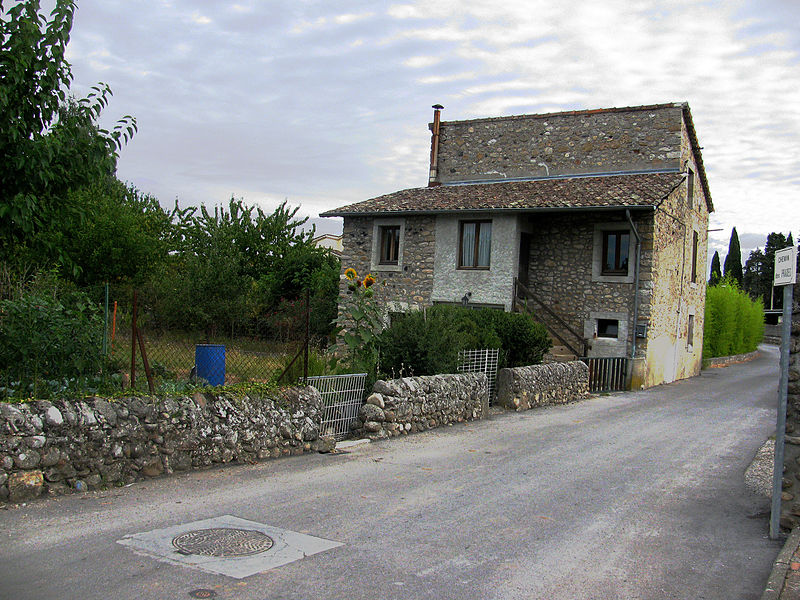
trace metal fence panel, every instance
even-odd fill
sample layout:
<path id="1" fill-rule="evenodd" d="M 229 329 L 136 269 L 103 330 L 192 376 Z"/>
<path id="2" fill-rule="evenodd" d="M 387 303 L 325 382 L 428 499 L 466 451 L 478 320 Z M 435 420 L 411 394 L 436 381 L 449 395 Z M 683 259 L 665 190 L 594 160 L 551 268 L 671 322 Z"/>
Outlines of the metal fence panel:
<path id="1" fill-rule="evenodd" d="M 472 373 L 481 372 L 486 374 L 489 382 L 489 405 L 493 404 L 495 396 L 495 387 L 498 365 L 499 349 L 480 349 L 476 350 L 463 350 L 459 352 L 459 363 L 458 372 L 463 373 Z"/>
<path id="2" fill-rule="evenodd" d="M 579 359 L 588 365 L 589 369 L 589 392 L 597 392 L 622 391 L 627 390 L 627 382 L 629 359 L 626 357 L 584 357 Z"/>
<path id="3" fill-rule="evenodd" d="M 323 400 L 324 410 L 321 435 L 329 435 L 338 440 L 344 439 L 349 435 L 351 423 L 357 418 L 359 410 L 363 402 L 366 373 L 308 377 L 306 383 L 319 391 Z"/>

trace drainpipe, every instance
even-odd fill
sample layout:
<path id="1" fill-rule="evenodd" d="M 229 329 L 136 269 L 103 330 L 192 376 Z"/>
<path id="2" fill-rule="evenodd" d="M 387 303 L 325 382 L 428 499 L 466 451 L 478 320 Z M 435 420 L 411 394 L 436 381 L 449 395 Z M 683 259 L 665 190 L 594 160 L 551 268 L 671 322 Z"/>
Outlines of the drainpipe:
<path id="1" fill-rule="evenodd" d="M 438 179 L 438 172 L 437 168 L 438 158 L 439 136 L 440 128 L 440 111 L 444 108 L 441 104 L 436 104 L 431 107 L 434 109 L 434 118 L 432 128 L 432 136 L 431 147 L 430 166 L 428 187 L 433 187 L 441 185 Z"/>
<path id="2" fill-rule="evenodd" d="M 641 253 L 641 238 L 631 217 L 630 210 L 626 209 L 625 214 L 636 239 L 636 256 L 634 290 L 633 330 L 631 353 L 631 359 L 635 359 L 636 345 L 636 330 L 638 322 L 639 294 L 640 255 Z"/>

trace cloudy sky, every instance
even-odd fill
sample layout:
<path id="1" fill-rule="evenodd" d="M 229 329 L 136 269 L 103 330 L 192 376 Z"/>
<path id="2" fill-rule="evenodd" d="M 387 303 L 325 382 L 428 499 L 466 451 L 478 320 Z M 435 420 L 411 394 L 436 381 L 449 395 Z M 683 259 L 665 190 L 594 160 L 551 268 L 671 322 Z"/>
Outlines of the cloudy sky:
<path id="1" fill-rule="evenodd" d="M 136 116 L 140 131 L 121 155 L 119 177 L 158 197 L 164 206 L 226 202 L 232 194 L 271 209 L 285 199 L 308 215 L 399 189 L 426 185 L 432 103 L 444 104 L 444 120 L 684 101 L 689 101 L 703 152 L 716 212 L 712 217 L 711 249 L 726 249 L 731 226 L 737 226 L 745 253 L 773 231 L 800 233 L 800 4 L 797 0 L 705 1 L 607 0 L 603 1 L 506 0 L 502 2 L 435 0 L 421 2 L 331 1 L 79 0 L 69 51 L 74 77 L 73 92 L 83 96 L 98 81 L 109 83 L 115 94 L 103 117 L 107 125 L 126 113 Z"/>

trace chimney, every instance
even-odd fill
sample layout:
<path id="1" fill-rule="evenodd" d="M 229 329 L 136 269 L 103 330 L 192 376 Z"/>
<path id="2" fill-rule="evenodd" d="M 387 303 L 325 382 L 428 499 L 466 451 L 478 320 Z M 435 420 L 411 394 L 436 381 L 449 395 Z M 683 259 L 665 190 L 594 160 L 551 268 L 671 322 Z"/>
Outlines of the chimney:
<path id="1" fill-rule="evenodd" d="M 442 184 L 438 180 L 438 173 L 437 169 L 439 141 L 440 119 L 440 111 L 444 108 L 441 104 L 436 104 L 431 107 L 434 109 L 434 117 L 432 127 L 431 154 L 430 163 L 429 180 L 428 187 L 434 187 Z"/>

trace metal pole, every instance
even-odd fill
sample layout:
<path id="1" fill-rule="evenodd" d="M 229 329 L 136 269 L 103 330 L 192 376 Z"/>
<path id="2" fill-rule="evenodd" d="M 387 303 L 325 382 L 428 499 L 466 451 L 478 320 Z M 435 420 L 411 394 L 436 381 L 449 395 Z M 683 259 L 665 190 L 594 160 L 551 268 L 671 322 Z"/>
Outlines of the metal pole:
<path id="1" fill-rule="evenodd" d="M 103 356 L 108 356 L 108 340 L 109 318 L 109 285 L 107 281 L 105 284 L 105 293 L 104 316 L 104 330 L 102 346 L 102 352 Z"/>
<path id="2" fill-rule="evenodd" d="M 133 295 L 133 301 L 132 314 L 131 329 L 132 345 L 131 350 L 130 389 L 135 391 L 136 369 L 136 356 L 137 334 L 137 304 L 138 296 L 137 291 L 134 290 Z"/>
<path id="3" fill-rule="evenodd" d="M 304 358 L 303 374 L 304 382 L 306 382 L 308 378 L 309 347 L 310 333 L 310 289 L 307 289 L 305 299 L 305 325 Z"/>
<path id="4" fill-rule="evenodd" d="M 777 539 L 780 534 L 780 523 L 781 501 L 784 457 L 784 443 L 786 419 L 788 383 L 789 351 L 789 346 L 791 330 L 793 295 L 793 284 L 783 285 L 782 339 L 781 343 L 780 372 L 780 380 L 778 394 L 777 423 L 776 427 L 772 501 L 770 525 L 770 539 Z"/>

